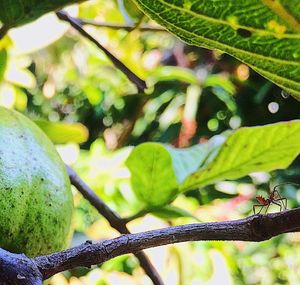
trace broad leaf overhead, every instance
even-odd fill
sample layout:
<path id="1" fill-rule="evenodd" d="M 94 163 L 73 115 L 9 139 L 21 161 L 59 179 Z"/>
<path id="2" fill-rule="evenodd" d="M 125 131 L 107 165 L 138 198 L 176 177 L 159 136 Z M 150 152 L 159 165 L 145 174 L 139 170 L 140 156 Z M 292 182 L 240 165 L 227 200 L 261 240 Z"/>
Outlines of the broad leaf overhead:
<path id="1" fill-rule="evenodd" d="M 241 1 L 233 0 L 208 0 L 204 1 L 194 0 L 135 0 L 144 12 L 170 31 L 189 44 L 220 50 L 237 58 L 296 97 L 300 100 L 300 0 L 245 0 Z"/>
<path id="2" fill-rule="evenodd" d="M 300 152 L 300 121 L 286 122 L 256 127 L 250 127 L 242 128 L 229 135 L 219 136 L 214 137 L 205 144 L 201 144 L 185 149 L 178 149 L 157 143 L 147 143 L 137 146 L 130 155 L 127 162 L 132 178 L 132 187 L 138 198 L 150 207 L 157 207 L 168 203 L 174 199 L 181 192 L 212 184 L 221 180 L 240 178 L 252 172 L 263 171 L 268 171 L 285 168 L 291 163 Z"/>

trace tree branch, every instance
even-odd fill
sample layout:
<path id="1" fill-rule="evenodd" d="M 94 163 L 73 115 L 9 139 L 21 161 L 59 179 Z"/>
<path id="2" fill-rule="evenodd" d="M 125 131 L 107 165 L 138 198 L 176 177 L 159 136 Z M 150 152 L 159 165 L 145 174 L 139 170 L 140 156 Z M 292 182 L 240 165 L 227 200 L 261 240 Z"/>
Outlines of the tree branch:
<path id="1" fill-rule="evenodd" d="M 129 234 L 130 232 L 126 226 L 126 222 L 115 212 L 106 205 L 103 200 L 100 199 L 98 195 L 96 195 L 93 191 L 77 174 L 71 167 L 67 166 L 67 169 L 71 183 L 74 185 L 83 196 L 86 199 L 96 208 L 101 215 L 105 217 L 111 226 L 123 234 Z M 159 274 L 151 263 L 147 256 L 142 252 L 137 252 L 136 256 L 145 272 L 148 275 L 155 285 L 162 285 L 164 284 Z"/>
<path id="2" fill-rule="evenodd" d="M 300 231 L 300 208 L 291 210 L 264 215 L 254 215 L 247 218 L 238 220 L 221 222 L 191 224 L 172 227 L 140 233 L 123 235 L 117 238 L 100 242 L 94 244 L 87 242 L 77 247 L 70 249 L 61 252 L 35 258 L 33 260 L 45 279 L 59 272 L 79 266 L 89 266 L 102 263 L 113 258 L 124 254 L 133 253 L 135 254 L 140 251 L 145 249 L 164 245 L 190 241 L 220 240 L 225 241 L 233 240 L 246 241 L 263 241 L 283 233 Z"/>
<path id="3" fill-rule="evenodd" d="M 117 68 L 123 72 L 128 78 L 130 81 L 136 85 L 139 91 L 143 92 L 147 87 L 145 81 L 141 79 L 126 66 L 109 51 L 98 42 L 97 40 L 84 30 L 79 19 L 69 16 L 65 11 L 60 11 L 56 12 L 56 14 L 59 19 L 67 22 L 76 30 L 83 36 L 88 39 L 92 42 L 100 49 L 101 49 L 112 62 L 115 66 Z"/>
<path id="4" fill-rule="evenodd" d="M 81 25 L 91 25 L 96 27 L 100 27 L 114 29 L 123 29 L 127 31 L 131 31 L 136 28 L 134 24 L 124 24 L 114 23 L 104 22 L 100 22 L 93 20 L 78 18 L 78 22 L 79 21 Z M 167 32 L 166 29 L 163 28 L 159 26 L 147 25 L 142 25 L 137 28 L 139 31 L 148 32 L 146 31 L 163 32 Z"/>
<path id="5" fill-rule="evenodd" d="M 127 123 L 124 123 L 125 128 L 124 130 L 118 139 L 117 145 L 116 148 L 120 148 L 121 147 L 125 144 L 132 133 L 132 132 L 137 121 L 141 116 L 143 113 L 143 109 L 146 104 L 149 100 L 149 97 L 141 97 L 143 98 L 139 98 L 139 100 L 136 106 L 132 116 Z"/>
<path id="6" fill-rule="evenodd" d="M 10 284 L 18 285 L 43 285 L 42 279 L 42 275 L 34 262 L 23 254 L 14 254 L 0 248 L 0 285 L 12 285 Z"/>
<path id="7" fill-rule="evenodd" d="M 31 259 L 21 254 L 14 254 L 0 249 L 0 285 L 7 285 L 12 284 L 21 285 L 42 285 L 42 281 L 50 277 L 59 272 L 81 266 L 89 267 L 93 265 L 99 264 L 118 256 L 130 253 L 135 254 L 144 249 L 182 242 L 191 241 L 218 240 L 229 241 L 229 240 L 250 241 L 263 241 L 283 233 L 300 231 L 300 208 L 291 210 L 264 215 L 254 215 L 247 218 L 238 220 L 221 222 L 191 224 L 166 228 L 133 234 L 127 234 L 117 238 L 96 243 L 88 242 L 76 247 L 60 252 L 38 257 Z"/>
<path id="8" fill-rule="evenodd" d="M 4 38 L 4 37 L 7 33 L 8 31 L 8 27 L 5 25 L 3 25 L 0 29 L 0 40 Z M 1 22 L 0 24 L 1 26 Z"/>

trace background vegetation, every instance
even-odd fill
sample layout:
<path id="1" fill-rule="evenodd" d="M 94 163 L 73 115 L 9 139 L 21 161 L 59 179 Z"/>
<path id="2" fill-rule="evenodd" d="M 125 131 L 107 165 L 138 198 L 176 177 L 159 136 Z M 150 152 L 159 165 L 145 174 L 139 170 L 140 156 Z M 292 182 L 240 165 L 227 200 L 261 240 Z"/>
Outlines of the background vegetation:
<path id="1" fill-rule="evenodd" d="M 147 141 L 166 143 L 182 148 L 206 142 L 213 136 L 245 126 L 256 126 L 299 118 L 300 103 L 290 95 L 237 60 L 225 54 L 184 44 L 168 32 L 154 29 L 160 27 L 148 18 L 129 1 L 98 0 L 87 2 L 71 8 L 71 12 L 80 17 L 106 23 L 130 24 L 139 22 L 138 27 L 129 30 L 87 26 L 87 30 L 138 75 L 147 79 L 148 88 L 145 94 L 138 94 L 134 85 L 119 71 L 115 69 L 103 53 L 76 33 L 50 15 L 32 24 L 13 30 L 0 43 L 0 105 L 19 110 L 37 122 L 57 144 L 57 148 L 66 163 L 71 164 L 104 201 L 123 217 L 129 217 L 146 208 L 130 180 L 130 162 L 126 161 L 133 147 Z M 202 242 L 173 245 L 146 251 L 167 284 L 300 284 L 299 234 L 286 234 L 262 243 L 230 242 Z M 269 172 L 260 172 L 232 181 L 221 182 L 182 193 L 169 205 L 157 208 L 151 206 L 151 213 L 129 222 L 129 228 L 134 232 L 174 225 L 196 222 L 220 221 L 245 217 L 251 215 L 255 196 L 266 193 L 271 186 L 286 182 L 300 183 L 298 175 L 300 167 L 298 159 L 288 169 Z M 150 280 L 144 275 L 133 256 L 123 256 L 91 269 L 78 269 L 56 275 L 48 284 L 151 284 Z M 99 240 L 118 236 L 108 223 L 73 189 L 76 208 L 74 224 L 76 230 L 72 244 L 76 245 L 88 239 Z M 282 195 L 289 200 L 289 208 L 298 207 L 300 194 L 296 185 L 287 184 L 280 187 Z M 143 29 L 144 25 L 150 26 L 153 30 Z M 262 143 L 268 138 L 262 137 Z"/>

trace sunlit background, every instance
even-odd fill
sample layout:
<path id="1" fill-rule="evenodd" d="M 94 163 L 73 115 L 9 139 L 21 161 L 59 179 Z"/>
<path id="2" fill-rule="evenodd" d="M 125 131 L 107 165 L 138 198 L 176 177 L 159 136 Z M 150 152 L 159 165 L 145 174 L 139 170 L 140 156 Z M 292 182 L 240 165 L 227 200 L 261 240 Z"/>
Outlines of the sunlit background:
<path id="1" fill-rule="evenodd" d="M 32 24 L 10 31 L 9 35 L 0 42 L 0 105 L 21 111 L 34 120 L 44 129 L 57 145 L 57 149 L 65 162 L 73 166 L 83 178 L 105 202 L 122 216 L 127 217 L 136 213 L 139 205 L 130 185 L 130 174 L 124 163 L 134 145 L 147 141 L 169 143 L 179 148 L 205 142 L 211 137 L 224 131 L 238 128 L 300 118 L 300 106 L 299 102 L 251 70 L 247 66 L 224 54 L 186 45 L 165 31 L 147 31 L 103 28 L 87 25 L 85 29 L 141 77 L 147 80 L 148 88 L 146 94 L 137 94 L 136 88 L 120 71 L 115 69 L 107 57 L 93 45 L 65 24 L 58 21 L 53 13 Z M 147 253 L 167 285 L 226 284 L 300 284 L 300 234 L 284 234 L 262 243 L 236 242 L 193 242 L 150 249 Z M 196 189 L 178 197 L 172 204 L 172 210 L 165 209 L 130 222 L 129 227 L 132 233 L 186 223 L 220 221 L 250 216 L 256 195 L 266 195 L 270 187 L 285 182 L 300 183 L 299 175 L 300 165 L 297 159 L 289 169 L 267 173 L 256 173 L 234 182 L 221 182 L 200 190 Z M 78 284 L 102 285 L 121 284 L 151 284 L 150 280 L 143 272 L 134 256 L 122 256 L 90 269 L 80 268 L 58 274 L 46 283 L 51 285 Z M 145 16 L 129 1 L 97 0 L 68 8 L 72 15 L 105 23 L 137 23 L 158 27 Z M 88 239 L 101 240 L 118 236 L 117 232 L 73 189 L 76 210 L 74 220 L 75 234 L 71 245 L 77 245 Z M 282 195 L 288 199 L 289 208 L 298 207 L 300 200 L 298 186 L 287 184 L 280 188 Z"/>

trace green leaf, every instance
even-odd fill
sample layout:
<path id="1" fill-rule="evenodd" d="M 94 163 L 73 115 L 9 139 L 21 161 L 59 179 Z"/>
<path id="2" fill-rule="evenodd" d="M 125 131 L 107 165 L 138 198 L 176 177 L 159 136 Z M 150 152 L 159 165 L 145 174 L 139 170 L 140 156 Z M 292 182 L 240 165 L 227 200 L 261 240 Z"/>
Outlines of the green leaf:
<path id="1" fill-rule="evenodd" d="M 172 159 L 173 169 L 177 179 L 178 184 L 183 183 L 186 179 L 188 177 L 193 173 L 199 169 L 199 168 L 213 160 L 219 151 L 220 148 L 226 139 L 225 133 L 224 135 L 215 136 L 206 143 L 193 146 L 189 148 L 182 149 L 178 149 L 165 144 L 165 147 L 168 151 Z"/>
<path id="2" fill-rule="evenodd" d="M 134 0 L 146 14 L 187 43 L 211 49 L 216 49 L 229 54 L 247 64 L 259 73 L 299 99 L 300 99 L 300 0 L 264 0 L 260 1 L 254 0 L 235 1 L 237 0 L 220 1 L 210 0 L 205 1 L 191 0 Z"/>
<path id="3" fill-rule="evenodd" d="M 5 70 L 6 70 L 7 62 L 7 53 L 6 49 L 0 49 L 0 82 L 1 82 L 4 76 Z"/>
<path id="4" fill-rule="evenodd" d="M 224 77 L 224 75 L 220 74 L 210 74 L 212 75 L 208 75 L 208 76 L 203 83 L 203 87 L 220 87 L 225 90 L 228 94 L 233 95 L 235 92 L 235 87 L 233 83 L 231 82 L 229 78 Z"/>
<path id="5" fill-rule="evenodd" d="M 158 143 L 145 143 L 134 148 L 127 160 L 126 163 L 131 173 L 131 182 L 133 190 L 140 201 L 144 202 L 147 206 L 155 207 L 166 204 L 175 198 L 178 192 L 178 183 L 173 169 L 171 156 L 164 146 Z"/>
<path id="6" fill-rule="evenodd" d="M 67 123 L 63 123 L 59 122 L 60 123 L 38 120 L 33 121 L 43 130 L 54 143 L 58 144 L 62 144 L 70 142 L 81 143 L 87 141 L 88 137 L 88 132 L 87 128 L 83 125 L 79 123 L 75 123 L 71 124 Z"/>
<path id="7" fill-rule="evenodd" d="M 141 11 L 132 0 L 123 0 L 123 4 L 125 9 L 126 9 L 127 14 L 133 19 L 135 20 L 139 20 L 144 14 Z M 120 1 L 118 1 L 119 6 L 120 8 Z"/>
<path id="8" fill-rule="evenodd" d="M 300 151 L 300 121 L 283 122 L 264 126 L 254 127 L 248 127 L 242 128 L 233 133 L 226 141 L 221 148 L 219 152 L 212 161 L 188 177 L 180 186 L 181 191 L 185 191 L 197 187 L 212 184 L 218 181 L 228 179 L 236 179 L 244 176 L 252 172 L 263 171 L 270 171 L 276 169 L 283 169 L 289 166 L 292 161 L 296 158 Z"/>
<path id="9" fill-rule="evenodd" d="M 156 81 L 168 81 L 175 80 L 197 85 L 199 82 L 194 72 L 189 69 L 175 66 L 161 66 L 154 69 L 150 76 Z"/>
<path id="10" fill-rule="evenodd" d="M 178 149 L 165 145 L 157 143 L 145 143 L 138 146 L 132 151 L 128 158 L 126 163 L 131 173 L 131 181 L 133 189 L 139 200 L 143 202 L 147 207 L 152 208 L 162 206 L 167 204 L 174 200 L 179 193 L 212 184 L 218 181 L 229 179 L 230 180 L 236 179 L 244 176 L 252 172 L 265 171 L 287 168 L 300 152 L 300 121 L 283 122 L 264 126 L 242 128 L 232 133 L 226 133 L 221 136 L 215 136 L 206 143 L 197 145 L 184 149 Z"/>
<path id="11" fill-rule="evenodd" d="M 194 146 L 186 149 L 178 149 L 165 145 L 157 143 L 144 143 L 134 148 L 127 160 L 126 163 L 131 173 L 131 182 L 133 190 L 140 201 L 144 202 L 147 206 L 151 208 L 165 205 L 175 199 L 179 192 L 179 185 L 184 182 L 187 177 L 199 169 L 200 166 L 210 161 L 214 158 L 225 139 L 225 136 L 215 136 L 208 143 Z"/>

